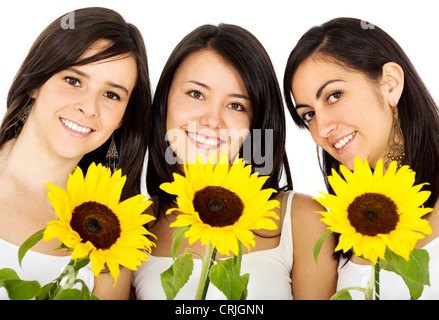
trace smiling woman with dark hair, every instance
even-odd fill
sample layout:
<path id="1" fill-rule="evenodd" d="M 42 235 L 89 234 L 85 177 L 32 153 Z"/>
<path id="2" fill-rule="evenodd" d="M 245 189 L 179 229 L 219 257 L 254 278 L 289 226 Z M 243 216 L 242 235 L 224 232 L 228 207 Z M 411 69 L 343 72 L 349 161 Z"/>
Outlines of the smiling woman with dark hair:
<path id="1" fill-rule="evenodd" d="M 321 166 L 329 191 L 333 192 L 326 178 L 342 164 L 352 170 L 355 158 L 359 156 L 374 168 L 380 158 L 386 163 L 395 160 L 399 165 L 409 165 L 416 173 L 416 184 L 426 183 L 421 189 L 431 191 L 430 197 L 423 205 L 435 209 L 425 216 L 434 232 L 416 243 L 416 247 L 428 249 L 430 256 L 430 286 L 425 288 L 422 298 L 439 298 L 438 256 L 439 252 L 439 201 L 439 116 L 437 106 L 409 59 L 399 45 L 379 27 L 367 28 L 368 24 L 361 20 L 350 18 L 338 18 L 311 29 L 303 35 L 289 56 L 284 77 L 284 93 L 288 108 L 295 122 L 299 127 L 308 129 L 321 152 Z M 343 267 L 339 269 L 339 288 L 364 286 L 369 276 L 368 266 L 362 266 L 366 261 L 353 255 L 345 266 L 344 258 L 341 263 Z M 393 274 L 382 271 L 381 281 L 383 285 L 380 298 L 397 299 L 410 297 L 401 279 L 393 278 Z"/>
<path id="2" fill-rule="evenodd" d="M 137 299 L 166 299 L 160 281 L 160 273 L 169 268 L 173 261 L 170 250 L 174 229 L 168 225 L 182 212 L 164 215 L 168 208 L 176 208 L 175 197 L 159 189 L 162 183 L 172 181 L 174 172 L 184 175 L 182 162 L 194 161 L 196 154 L 205 158 L 226 150 L 229 161 L 239 156 L 252 166 L 252 170 L 269 177 L 262 188 L 271 188 L 277 191 L 271 198 L 282 203 L 281 207 L 273 209 L 281 219 L 275 221 L 278 230 L 252 230 L 256 241 L 255 249 L 249 254 L 245 248 L 242 258 L 242 273 L 250 273 L 247 299 L 327 299 L 335 292 L 336 274 L 336 261 L 332 258 L 333 242 L 325 243 L 318 268 L 312 256 L 312 246 L 326 228 L 315 211 L 324 209 L 307 195 L 291 192 L 292 185 L 285 148 L 285 118 L 282 100 L 276 76 L 269 57 L 261 44 L 250 32 L 236 25 L 221 24 L 217 26 L 204 25 L 191 32 L 179 43 L 171 54 L 164 68 L 154 96 L 152 132 L 147 171 L 147 187 L 154 203 L 150 213 L 158 219 L 150 224 L 150 229 L 158 238 L 157 247 L 153 249 L 148 262 L 143 264 L 134 274 Z M 194 259 L 194 274 L 175 299 L 194 299 L 201 260 Z M 184 238 L 181 248 L 190 248 L 197 253 L 206 251 L 198 240 L 190 245 Z M 221 299 L 225 296 L 214 286 L 210 286 L 206 299 Z M 282 186 L 281 173 L 285 171 L 286 183 Z M 212 219 L 209 225 L 215 228 L 217 219 Z M 215 214 L 224 214 L 224 209 Z M 218 254 L 218 259 L 225 256 Z"/>
<path id="3" fill-rule="evenodd" d="M 43 185 L 50 182 L 65 189 L 68 178 L 78 164 L 85 171 L 92 162 L 106 164 L 112 171 L 120 167 L 127 178 L 122 200 L 140 193 L 140 177 L 148 140 L 148 131 L 143 128 L 149 122 L 151 98 L 146 52 L 142 36 L 136 27 L 128 23 L 115 11 L 103 8 L 86 8 L 77 10 L 68 15 L 74 17 L 75 28 L 64 28 L 63 15 L 51 23 L 37 38 L 20 68 L 11 86 L 7 101 L 7 110 L 0 129 L 0 222 L 0 268 L 6 267 L 14 269 L 22 279 L 36 280 L 45 284 L 55 279 L 71 259 L 68 251 L 59 248 L 58 240 L 38 243 L 25 257 L 22 268 L 18 267 L 17 249 L 30 235 L 46 227 L 47 222 L 55 220 L 56 215 L 46 194 L 48 189 Z M 90 269 L 83 268 L 79 275 L 99 298 L 127 298 L 129 293 L 131 272 L 123 267 L 117 286 L 113 288 L 114 281 L 107 273 L 94 279 Z M 1 287 L 0 296 L 6 298 L 5 291 Z"/>

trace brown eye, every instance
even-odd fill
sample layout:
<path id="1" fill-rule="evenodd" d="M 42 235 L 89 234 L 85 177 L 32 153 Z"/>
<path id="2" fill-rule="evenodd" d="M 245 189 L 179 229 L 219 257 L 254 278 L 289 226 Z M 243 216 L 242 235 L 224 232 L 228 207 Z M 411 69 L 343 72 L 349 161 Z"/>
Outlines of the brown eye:
<path id="1" fill-rule="evenodd" d="M 306 122 L 307 122 L 311 121 L 314 116 L 315 116 L 315 112 L 313 111 L 309 111 L 307 112 L 302 115 L 302 119 Z"/>
<path id="2" fill-rule="evenodd" d="M 337 102 L 342 96 L 342 92 L 338 91 L 333 93 L 328 97 L 328 103 L 331 104 Z"/>
<path id="3" fill-rule="evenodd" d="M 190 96 L 196 99 L 200 99 L 199 100 L 204 98 L 203 94 L 200 91 L 196 90 L 191 90 L 187 92 Z"/>
<path id="4" fill-rule="evenodd" d="M 239 103 L 233 102 L 235 103 L 231 103 L 229 106 L 231 110 L 232 109 L 238 111 L 244 111 L 246 110 L 244 106 L 243 106 Z"/>
<path id="5" fill-rule="evenodd" d="M 79 79 L 73 77 L 69 77 L 69 76 L 64 78 L 67 83 L 73 86 L 80 86 L 80 82 Z"/>
<path id="6" fill-rule="evenodd" d="M 103 95 L 112 100 L 121 100 L 120 96 L 119 95 L 115 93 L 110 91 L 111 92 L 107 92 Z"/>

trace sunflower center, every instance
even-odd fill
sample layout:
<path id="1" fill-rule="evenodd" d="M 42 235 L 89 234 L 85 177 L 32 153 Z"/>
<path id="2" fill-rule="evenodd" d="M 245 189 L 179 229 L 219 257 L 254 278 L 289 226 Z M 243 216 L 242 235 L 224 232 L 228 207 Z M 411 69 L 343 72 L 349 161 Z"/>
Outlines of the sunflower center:
<path id="1" fill-rule="evenodd" d="M 120 223 L 116 215 L 105 205 L 95 202 L 84 202 L 75 208 L 72 214 L 72 218 L 70 224 L 73 230 L 76 230 L 82 239 L 82 242 L 90 241 L 97 249 L 109 249 L 117 240 L 120 236 L 121 232 Z"/>
<path id="2" fill-rule="evenodd" d="M 351 224 L 356 230 L 360 234 L 368 236 L 375 236 L 378 234 L 387 234 L 396 228 L 399 218 L 396 205 L 393 200 L 384 195 L 377 193 L 366 193 L 355 198 L 348 208 L 348 218 Z"/>
<path id="3" fill-rule="evenodd" d="M 194 196 L 193 203 L 195 209 L 203 222 L 213 227 L 223 227 L 234 224 L 240 218 L 243 213 L 244 205 L 240 197 L 233 192 L 225 188 L 218 186 L 208 186 L 196 192 Z"/>

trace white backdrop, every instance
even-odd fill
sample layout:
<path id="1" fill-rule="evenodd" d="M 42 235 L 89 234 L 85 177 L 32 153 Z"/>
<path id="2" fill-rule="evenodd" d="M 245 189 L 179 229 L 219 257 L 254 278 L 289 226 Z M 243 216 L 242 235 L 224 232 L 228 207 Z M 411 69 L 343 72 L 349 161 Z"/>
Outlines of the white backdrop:
<path id="1" fill-rule="evenodd" d="M 48 0 L 32 1 L 17 0 L 13 1 L 2 1 L 0 5 L 0 28 L 1 48 L 0 71 L 0 118 L 6 110 L 6 96 L 13 78 L 34 40 L 43 29 L 56 18 L 78 8 L 92 6 L 104 6 L 115 10 L 122 14 L 127 21 L 136 25 L 142 33 L 146 44 L 149 63 L 151 83 L 154 90 L 162 69 L 170 53 L 182 37 L 200 25 L 207 23 L 217 24 L 222 22 L 237 24 L 249 30 L 262 42 L 272 59 L 280 84 L 282 84 L 284 68 L 289 54 L 301 35 L 311 27 L 336 17 L 355 17 L 377 25 L 390 34 L 404 49 L 417 69 L 436 101 L 439 101 L 439 81 L 435 78 L 439 71 L 439 46 L 438 42 L 439 24 L 435 1 L 425 0 L 412 1 L 402 0 L 365 0 L 361 1 L 313 0 L 296 2 L 291 0 L 159 0 L 152 1 L 128 0 L 77 0 L 72 2 Z M 317 196 L 319 191 L 326 191 L 318 165 L 315 146 L 307 131 L 297 129 L 287 111 L 287 147 L 293 178 L 294 188 L 298 191 Z"/>

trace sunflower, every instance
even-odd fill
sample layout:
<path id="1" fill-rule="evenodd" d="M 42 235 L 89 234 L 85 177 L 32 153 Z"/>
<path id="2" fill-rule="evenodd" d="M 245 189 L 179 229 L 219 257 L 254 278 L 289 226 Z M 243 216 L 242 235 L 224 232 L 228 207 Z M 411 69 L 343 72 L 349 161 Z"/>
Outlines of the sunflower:
<path id="1" fill-rule="evenodd" d="M 176 203 L 178 207 L 167 210 L 167 214 L 177 211 L 181 212 L 170 226 L 175 227 L 191 226 L 185 234 L 191 244 L 200 239 L 202 246 L 210 242 L 220 254 L 229 255 L 231 250 L 237 256 L 239 249 L 238 240 L 250 250 L 250 245 L 255 246 L 254 233 L 250 230 L 262 229 L 275 230 L 278 226 L 272 219 L 279 219 L 275 212 L 271 210 L 279 206 L 279 202 L 275 200 L 269 200 L 275 189 L 261 189 L 268 178 L 268 176 L 259 177 L 257 173 L 251 174 L 251 165 L 245 166 L 244 161 L 237 157 L 230 166 L 226 152 L 220 154 L 218 164 L 213 165 L 215 154 L 205 164 L 202 158 L 197 155 L 196 163 L 184 164 L 185 177 L 174 173 L 174 181 L 161 184 L 160 188 L 166 192 L 177 196 Z"/>
<path id="2" fill-rule="evenodd" d="M 340 234 L 339 242 L 335 250 L 342 250 L 346 252 L 352 248 L 356 255 L 368 259 L 375 264 L 378 258 L 384 258 L 386 247 L 393 252 L 407 260 L 417 241 L 432 232 L 429 222 L 421 217 L 433 210 L 422 206 L 430 195 L 430 191 L 420 191 L 424 184 L 413 186 L 415 179 L 415 172 L 407 166 L 403 166 L 397 171 L 397 161 L 391 163 L 386 173 L 383 175 L 383 161 L 379 160 L 373 173 L 366 159 L 364 163 L 358 156 L 355 160 L 353 173 L 341 164 L 340 170 L 345 179 L 341 178 L 334 169 L 328 180 L 336 195 L 321 193 L 325 198 L 315 198 L 319 203 L 328 208 L 328 212 L 319 212 L 325 217 L 321 220 L 328 225 L 328 229 Z"/>
<path id="3" fill-rule="evenodd" d="M 148 259 L 147 255 L 143 250 L 149 251 L 154 244 L 146 236 L 156 237 L 142 226 L 154 219 L 151 215 L 142 214 L 151 203 L 149 200 L 145 201 L 145 196 L 137 195 L 119 203 L 122 190 L 126 180 L 126 176 L 121 176 L 121 170 L 117 170 L 112 176 L 111 171 L 100 164 L 93 163 L 89 166 L 85 179 L 81 168 L 77 167 L 69 177 L 67 184 L 67 191 L 53 184 L 45 184 L 49 188 L 48 195 L 49 199 L 59 219 L 48 223 L 42 238 L 47 241 L 57 237 L 67 247 L 72 250 L 72 259 L 84 258 L 88 256 L 92 264 L 92 272 L 97 277 L 106 264 L 116 283 L 119 275 L 119 264 L 135 271 L 143 261 Z"/>

